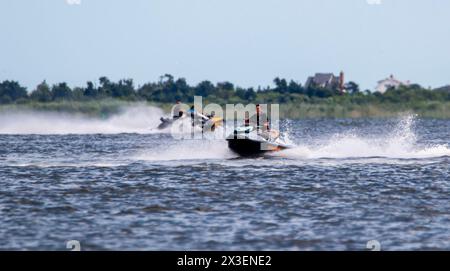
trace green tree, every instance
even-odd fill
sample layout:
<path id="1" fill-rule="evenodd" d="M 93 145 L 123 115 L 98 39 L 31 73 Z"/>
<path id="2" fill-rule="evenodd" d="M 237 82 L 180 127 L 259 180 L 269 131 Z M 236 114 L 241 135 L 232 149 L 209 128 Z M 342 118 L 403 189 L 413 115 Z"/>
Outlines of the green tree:
<path id="1" fill-rule="evenodd" d="M 188 100 L 193 99 L 192 97 L 191 88 L 187 83 L 185 78 L 180 78 L 175 81 L 176 95 L 176 100 L 181 100 L 185 101 Z"/>
<path id="2" fill-rule="evenodd" d="M 217 82 L 216 88 L 217 96 L 225 100 L 227 100 L 231 97 L 235 95 L 234 84 L 233 84 L 230 82 L 219 82 L 218 84 Z"/>
<path id="3" fill-rule="evenodd" d="M 360 90 L 359 85 L 352 81 L 348 82 L 350 83 L 347 83 L 346 87 L 345 87 L 348 93 L 352 94 L 356 94 L 356 93 L 360 92 Z"/>
<path id="4" fill-rule="evenodd" d="M 200 95 L 198 96 L 206 97 L 212 94 L 214 94 L 215 90 L 215 88 L 213 84 L 209 81 L 201 81 L 195 88 L 195 95 Z"/>
<path id="5" fill-rule="evenodd" d="M 301 84 L 294 82 L 296 81 L 291 80 L 289 83 L 288 88 L 288 92 L 294 94 L 304 94 L 304 90 Z"/>
<path id="6" fill-rule="evenodd" d="M 286 80 L 285 79 L 281 79 L 277 77 L 273 80 L 273 81 L 276 87 L 274 90 L 276 92 L 283 93 L 287 93 L 288 91 L 288 84 Z"/>
<path id="7" fill-rule="evenodd" d="M 248 88 L 250 89 L 247 89 L 244 95 L 244 99 L 248 102 L 255 100 L 257 95 L 253 88 Z"/>
<path id="8" fill-rule="evenodd" d="M 94 97 L 98 97 L 99 93 L 98 89 L 94 86 L 93 82 L 89 81 L 87 82 L 87 86 L 84 90 L 84 96 L 93 98 Z"/>
<path id="9" fill-rule="evenodd" d="M 68 87 L 67 83 L 63 82 L 52 86 L 51 92 L 52 94 L 52 99 L 55 100 L 68 100 L 72 99 L 72 90 Z"/>
<path id="10" fill-rule="evenodd" d="M 119 81 L 119 83 L 112 83 L 110 84 L 111 96 L 117 98 L 134 98 L 135 94 L 135 92 L 132 79 L 124 79 Z"/>
<path id="11" fill-rule="evenodd" d="M 74 89 L 73 87 L 72 94 L 72 98 L 75 100 L 83 100 L 84 96 L 85 98 L 84 94 L 85 90 L 83 88 L 79 87 L 75 87 Z"/>
<path id="12" fill-rule="evenodd" d="M 100 85 L 98 89 L 98 94 L 102 97 L 110 97 L 112 93 L 112 89 L 111 82 L 107 77 L 103 76 L 104 77 L 100 77 L 99 80 Z"/>
<path id="13" fill-rule="evenodd" d="M 46 82 L 45 79 L 43 82 L 39 84 L 36 88 L 31 94 L 30 96 L 32 100 L 38 101 L 41 102 L 50 102 L 52 99 L 52 93 L 49 86 Z"/>
<path id="14" fill-rule="evenodd" d="M 143 85 L 138 89 L 138 96 L 150 101 L 151 100 L 153 99 L 154 95 L 154 94 L 157 90 L 157 86 L 153 83 L 147 83 Z"/>
<path id="15" fill-rule="evenodd" d="M 25 87 L 20 86 L 19 82 L 13 81 L 9 81 L 7 80 L 0 83 L 0 103 L 4 103 L 4 104 L 17 101 L 17 100 L 22 99 L 26 99 L 28 98 L 28 94 Z"/>

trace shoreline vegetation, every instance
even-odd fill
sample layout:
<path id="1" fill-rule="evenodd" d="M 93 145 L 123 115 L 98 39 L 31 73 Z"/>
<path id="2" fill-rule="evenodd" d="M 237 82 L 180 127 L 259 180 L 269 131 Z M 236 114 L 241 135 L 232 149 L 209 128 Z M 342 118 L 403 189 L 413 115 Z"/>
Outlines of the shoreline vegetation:
<path id="1" fill-rule="evenodd" d="M 224 106 L 225 104 L 274 103 L 280 104 L 280 117 L 293 119 L 316 118 L 352 118 L 373 117 L 378 118 L 395 117 L 403 113 L 412 113 L 424 118 L 450 119 L 450 91 L 449 87 L 437 89 L 426 89 L 417 84 L 388 89 L 384 94 L 365 91 L 361 92 L 357 84 L 351 81 L 348 85 L 352 87 L 345 93 L 341 93 L 336 89 L 326 89 L 312 86 L 305 88 L 296 82 L 278 78 L 274 80 L 274 87 L 258 88 L 259 89 L 235 87 L 231 82 L 225 82 L 214 84 L 208 81 L 204 81 L 194 86 L 189 86 L 183 78 L 176 79 L 166 73 L 158 82 L 148 83 L 136 88 L 131 79 L 121 80 L 117 82 L 111 82 L 107 77 L 101 77 L 97 85 L 92 82 L 87 82 L 87 86 L 71 88 L 65 83 L 61 83 L 50 86 L 45 81 L 40 84 L 32 91 L 28 91 L 17 82 L 13 81 L 6 81 L 0 82 L 0 113 L 23 110 L 44 111 L 82 114 L 95 117 L 106 118 L 120 112 L 123 107 L 135 105 L 139 103 L 158 107 L 169 113 L 172 106 L 178 99 L 187 104 L 192 103 L 194 96 L 202 96 L 204 105 L 208 103 L 214 103 Z"/>

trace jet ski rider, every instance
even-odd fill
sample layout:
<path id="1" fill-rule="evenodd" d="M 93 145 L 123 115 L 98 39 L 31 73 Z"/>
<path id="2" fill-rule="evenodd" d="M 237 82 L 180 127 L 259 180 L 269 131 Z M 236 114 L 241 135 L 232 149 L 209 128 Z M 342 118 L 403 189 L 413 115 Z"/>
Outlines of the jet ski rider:
<path id="1" fill-rule="evenodd" d="M 190 112 L 191 119 L 191 123 L 192 127 L 194 127 L 196 123 L 196 113 L 194 105 L 193 104 L 188 112 L 189 114 Z"/>
<path id="2" fill-rule="evenodd" d="M 270 123 L 267 114 L 262 111 L 260 104 L 256 104 L 256 112 L 252 117 L 248 118 L 248 114 L 246 114 L 245 122 L 245 126 L 251 126 L 255 129 L 256 129 L 258 134 L 264 137 L 264 138 L 269 137 L 270 127 Z"/>
<path id="3" fill-rule="evenodd" d="M 173 109 L 173 119 L 175 120 L 181 118 L 183 116 L 184 112 L 181 107 L 181 102 L 182 101 L 178 100 L 177 99 L 176 104 Z"/>

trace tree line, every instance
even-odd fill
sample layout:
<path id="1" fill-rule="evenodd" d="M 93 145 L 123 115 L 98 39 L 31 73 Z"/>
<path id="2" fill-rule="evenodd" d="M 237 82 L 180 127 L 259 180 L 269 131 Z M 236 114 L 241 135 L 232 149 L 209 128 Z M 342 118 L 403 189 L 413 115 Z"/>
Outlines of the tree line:
<path id="1" fill-rule="evenodd" d="M 292 80 L 289 81 L 278 77 L 273 80 L 274 85 L 263 88 L 244 88 L 237 86 L 230 82 L 221 82 L 214 84 L 209 81 L 203 81 L 193 86 L 189 85 L 184 78 L 175 78 L 169 74 L 165 74 L 156 82 L 150 82 L 136 88 L 132 79 L 124 79 L 114 82 L 105 77 L 100 77 L 97 83 L 88 81 L 85 86 L 70 88 L 66 82 L 50 85 L 45 80 L 30 92 L 18 82 L 6 80 L 0 83 L 0 104 L 19 104 L 33 102 L 39 102 L 43 103 L 63 101 L 82 101 L 111 98 L 132 101 L 139 101 L 143 100 L 160 103 L 174 103 L 177 99 L 188 103 L 193 101 L 194 96 L 203 96 L 207 101 L 221 104 L 230 103 L 287 103 L 308 102 L 312 103 L 327 100 L 341 100 L 362 104 L 371 102 L 408 103 L 425 100 L 430 101 L 450 101 L 450 91 L 446 88 L 433 90 L 424 88 L 419 85 L 402 86 L 396 89 L 392 88 L 382 94 L 377 92 L 373 93 L 367 90 L 362 92 L 357 84 L 353 82 L 346 83 L 346 93 L 340 93 L 338 89 L 322 88 L 312 85 L 307 88 Z"/>

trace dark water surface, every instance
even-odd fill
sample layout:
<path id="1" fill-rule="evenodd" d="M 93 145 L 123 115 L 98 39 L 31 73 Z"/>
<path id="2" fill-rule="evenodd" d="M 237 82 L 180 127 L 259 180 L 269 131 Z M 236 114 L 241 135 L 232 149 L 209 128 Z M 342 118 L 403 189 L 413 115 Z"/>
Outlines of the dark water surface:
<path id="1" fill-rule="evenodd" d="M 401 119 L 381 120 L 316 120 L 283 122 L 282 128 L 298 148 L 258 159 L 239 159 L 229 152 L 224 141 L 174 140 L 170 134 L 152 133 L 148 134 L 32 135 L 21 130 L 20 135 L 0 135 L 0 249 L 25 250 L 66 250 L 66 240 L 79 240 L 83 250 L 356 250 L 365 250 L 368 240 L 378 240 L 384 250 L 450 249 L 450 120 L 415 120 L 409 116 Z"/>

